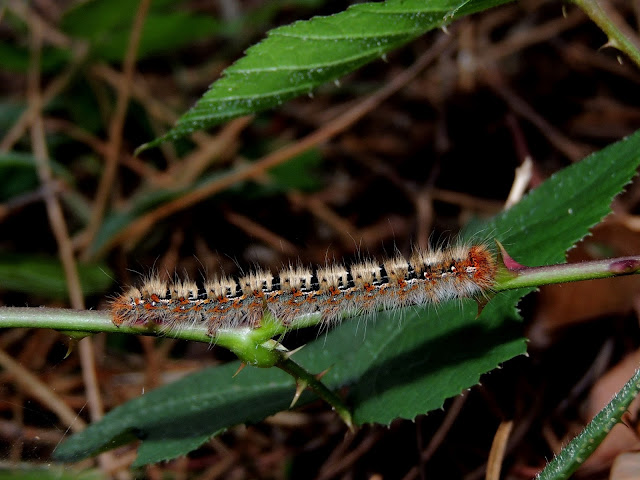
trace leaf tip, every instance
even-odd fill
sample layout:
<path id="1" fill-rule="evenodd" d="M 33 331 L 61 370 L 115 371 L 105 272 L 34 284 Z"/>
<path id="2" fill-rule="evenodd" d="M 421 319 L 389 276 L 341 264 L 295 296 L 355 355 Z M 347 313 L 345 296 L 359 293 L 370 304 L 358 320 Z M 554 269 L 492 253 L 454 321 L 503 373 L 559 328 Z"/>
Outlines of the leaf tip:
<path id="1" fill-rule="evenodd" d="M 134 157 L 138 157 L 140 154 L 149 149 L 153 147 L 153 140 L 152 142 L 148 142 L 141 145 L 137 147 L 134 151 Z"/>
<path id="2" fill-rule="evenodd" d="M 173 134 L 176 129 L 174 128 L 164 135 L 156 138 L 137 147 L 134 152 L 134 156 L 137 157 L 142 153 L 152 148 L 154 148 L 163 143 L 171 139 L 179 138 L 181 136 Z"/>

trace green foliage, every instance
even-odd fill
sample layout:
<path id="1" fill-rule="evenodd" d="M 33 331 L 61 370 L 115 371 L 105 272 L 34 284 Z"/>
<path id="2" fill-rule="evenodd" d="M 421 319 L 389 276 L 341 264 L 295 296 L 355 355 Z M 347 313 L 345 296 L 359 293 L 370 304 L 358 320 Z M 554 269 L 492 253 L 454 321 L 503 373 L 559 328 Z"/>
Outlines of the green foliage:
<path id="1" fill-rule="evenodd" d="M 68 298 L 68 288 L 63 268 L 58 257 L 41 255 L 9 253 L 0 252 L 0 276 L 2 280 L 0 287 L 4 290 L 23 292 L 35 295 L 39 298 L 47 298 L 59 300 Z M 36 161 L 32 155 L 18 152 L 0 153 L 0 178 L 5 179 L 0 185 L 0 202 L 31 192 L 40 186 L 40 180 L 36 171 Z M 112 283 L 112 276 L 106 264 L 79 264 L 78 270 L 83 293 L 89 295 L 105 292 Z M 49 162 L 55 177 L 71 182 L 73 177 L 63 166 L 53 160 Z"/>
<path id="2" fill-rule="evenodd" d="M 101 480 L 108 477 L 98 470 L 87 470 L 77 471 L 69 469 L 64 469 L 57 467 L 33 467 L 23 463 L 20 467 L 9 468 L 0 467 L 0 480 Z"/>
<path id="3" fill-rule="evenodd" d="M 212 436 L 220 433 L 230 426 L 238 423 L 259 421 L 266 416 L 286 408 L 291 399 L 293 384 L 292 378 L 278 369 L 247 369 L 237 376 L 232 378 L 239 365 L 234 363 L 215 368 L 207 368 L 172 384 L 172 388 L 162 387 L 131 401 L 108 413 L 102 422 L 93 425 L 79 435 L 75 435 L 59 446 L 55 453 L 56 458 L 63 461 L 75 461 L 105 449 L 113 448 L 138 438 L 143 439 L 136 465 L 140 465 L 185 454 L 199 446 Z"/>
<path id="4" fill-rule="evenodd" d="M 516 304 L 531 288 L 498 294 L 477 318 L 475 305 L 470 301 L 377 314 L 376 318 L 353 318 L 306 346 L 293 359 L 312 373 L 331 368 L 323 380 L 330 389 L 345 388 L 356 424 L 375 423 L 388 424 L 395 418 L 411 419 L 442 406 L 445 400 L 478 383 L 480 376 L 525 351 Z M 390 0 L 386 2 L 358 4 L 337 15 L 316 18 L 275 29 L 224 74 L 168 134 L 145 145 L 145 149 L 236 117 L 268 109 L 338 78 L 433 29 L 446 25 L 455 18 L 505 3 L 511 0 Z M 213 436 L 238 423 L 256 422 L 289 406 L 293 390 L 293 379 L 278 369 L 245 369 L 238 377 L 231 377 L 239 365 L 235 363 L 208 369 L 158 389 L 113 410 L 104 419 L 62 444 L 56 453 L 59 460 L 77 460 L 140 438 L 137 466 L 185 455 Z M 635 173 L 640 161 L 640 133 L 639 132 L 554 176 L 512 209 L 485 225 L 481 238 L 498 238 L 518 261 L 531 266 L 563 261 L 563 253 L 609 212 L 609 202 Z M 41 70 L 46 74 L 69 68 L 80 70 L 98 61 L 122 62 L 137 8 L 124 0 L 92 0 L 80 3 L 65 15 L 60 29 L 74 40 L 85 39 L 90 47 L 88 58 L 73 66 L 72 52 L 45 44 L 42 51 Z M 137 58 L 143 60 L 161 52 L 172 51 L 214 35 L 234 34 L 272 18 L 286 0 L 272 2 L 237 21 L 223 25 L 212 18 L 179 11 L 172 0 L 155 0 L 145 22 Z M 0 287 L 60 299 L 67 295 L 63 272 L 57 258 L 0 254 Z M 108 214 L 94 242 L 94 251 L 101 249 L 128 225 L 156 207 L 230 174 L 226 172 L 206 175 L 190 185 L 170 190 L 147 186 L 130 197 L 127 210 Z M 318 160 L 317 152 L 309 152 L 268 172 L 271 182 L 248 186 L 242 198 L 298 189 L 315 190 L 319 185 L 313 168 Z M 625 406 L 638 389 L 631 383 L 620 398 L 549 468 L 549 478 L 565 478 L 619 417 L 612 413 Z M 103 118 L 95 114 L 99 101 L 108 105 L 110 92 L 93 91 L 94 84 L 59 95 L 47 104 L 47 110 L 63 109 L 77 124 L 94 133 L 103 134 Z M 0 155 L 0 186 L 0 202 L 30 191 L 40 184 L 32 157 L 17 152 Z M 0 45 L 0 66 L 9 71 L 26 72 L 31 55 L 24 43 Z M 79 265 L 80 278 L 85 294 L 103 292 L 111 282 L 105 266 Z M 0 102 L 0 128 L 12 125 L 25 104 Z M 63 167 L 51 161 L 56 178 L 73 179 Z M 23 21 L 9 13 L 6 20 L 26 31 Z M 318 6 L 318 0 L 297 0 L 296 4 Z M 301 404 L 316 398 L 310 393 L 303 394 Z M 56 159 L 56 143 L 47 139 Z M 22 479 L 31 473 L 17 472 Z M 50 471 L 35 474 L 40 478 Z"/>
<path id="5" fill-rule="evenodd" d="M 128 44 L 132 26 L 138 5 L 127 0 L 94 0 L 92 1 L 79 3 L 77 7 L 67 12 L 62 21 L 62 29 L 71 36 L 84 38 L 90 42 L 93 56 L 109 61 L 122 61 Z M 176 2 L 163 0 L 153 2 L 151 12 L 146 16 L 137 57 L 141 60 L 157 53 L 171 51 L 193 43 L 197 40 L 215 35 L 219 30 L 221 24 L 213 18 L 180 11 L 176 6 Z"/>
<path id="6" fill-rule="evenodd" d="M 35 159 L 32 155 L 18 152 L 8 152 L 4 153 L 0 153 L 0 178 L 7 180 L 0 183 L 0 201 L 5 201 L 16 196 L 30 191 L 38 187 L 41 184 L 36 171 L 36 163 Z M 72 177 L 66 169 L 56 162 L 50 162 L 52 170 L 57 177 L 71 182 Z"/>
<path id="7" fill-rule="evenodd" d="M 29 64 L 29 50 L 25 47 L 7 43 L 0 43 L 0 66 L 2 70 L 14 72 L 26 72 Z M 49 47 L 43 49 L 41 68 L 43 72 L 51 72 L 58 69 L 70 59 L 70 51 Z"/>
<path id="8" fill-rule="evenodd" d="M 158 206 L 172 201 L 188 193 L 218 181 L 228 174 L 233 174 L 234 170 L 222 173 L 215 173 L 207 175 L 187 187 L 181 188 L 144 191 L 132 198 L 128 209 L 109 212 L 104 221 L 92 246 L 92 254 L 100 252 L 115 236 L 119 234 L 132 223 Z M 258 184 L 247 182 L 240 183 L 233 188 L 237 191 L 242 188 L 242 199 L 254 201 L 259 198 L 293 190 L 303 191 L 307 192 L 317 190 L 322 184 L 315 170 L 320 162 L 320 156 L 316 150 L 310 150 L 295 157 L 283 164 L 273 168 L 269 172 L 268 180 Z"/>
<path id="9" fill-rule="evenodd" d="M 144 191 L 135 196 L 131 200 L 131 207 L 124 211 L 117 211 L 109 213 L 103 222 L 97 236 L 92 245 L 91 253 L 94 254 L 102 248 L 116 235 L 138 218 L 160 204 L 169 202 L 183 195 L 188 189 L 183 188 L 171 190 L 167 189 L 152 191 Z"/>
<path id="10" fill-rule="evenodd" d="M 426 307 L 380 313 L 376 318 L 354 318 L 308 345 L 293 358 L 309 371 L 318 372 L 332 367 L 322 381 L 332 389 L 350 385 L 348 400 L 353 407 L 355 423 L 388 423 L 397 417 L 410 419 L 441 406 L 445 400 L 476 384 L 480 376 L 526 350 L 525 340 L 521 337 L 517 303 L 531 288 L 498 294 L 477 318 L 474 302 L 448 303 L 435 309 Z M 279 370 L 246 369 L 233 378 L 238 363 L 200 372 L 151 392 L 111 411 L 104 419 L 66 441 L 55 453 L 59 460 L 74 461 L 138 438 L 142 440 L 136 465 L 140 465 L 184 455 L 214 435 L 237 423 L 254 422 L 287 407 L 293 393 L 293 380 Z M 640 131 L 617 143 L 556 174 L 512 208 L 491 221 L 480 235 L 501 240 L 518 261 L 532 265 L 563 261 L 563 252 L 588 233 L 588 229 L 610 212 L 610 202 L 634 176 L 640 162 Z M 313 397 L 307 394 L 301 402 Z"/>
<path id="11" fill-rule="evenodd" d="M 2 280 L 0 288 L 5 290 L 16 291 L 32 294 L 39 298 L 47 298 L 61 300 L 68 298 L 68 287 L 63 268 L 58 257 L 30 254 L 0 253 L 0 276 Z M 78 264 L 78 272 L 83 294 L 90 295 L 106 292 L 112 283 L 112 275 L 109 268 L 104 264 Z"/>
<path id="12" fill-rule="evenodd" d="M 449 24 L 454 18 L 505 3 L 510 0 L 390 0 L 386 2 L 357 4 L 343 12 L 327 17 L 316 17 L 308 21 L 301 21 L 269 31 L 267 39 L 247 50 L 246 55 L 224 71 L 223 77 L 214 83 L 194 107 L 180 118 L 176 126 L 164 136 L 140 147 L 145 150 L 169 139 L 176 139 L 200 129 L 206 128 L 234 118 L 271 108 L 299 95 L 312 92 L 318 86 L 337 79 L 369 62 L 431 30 Z"/>
<path id="13" fill-rule="evenodd" d="M 293 190 L 305 191 L 305 192 L 318 190 L 322 185 L 316 173 L 316 168 L 321 164 L 321 156 L 317 150 L 310 150 L 293 158 L 284 164 L 275 167 L 270 170 L 269 175 L 272 180 L 272 185 L 267 185 L 265 189 L 270 193 L 281 192 L 287 192 Z"/>
<path id="14" fill-rule="evenodd" d="M 92 59 L 114 62 L 121 62 L 125 54 L 138 4 L 125 0 L 93 0 L 79 3 L 74 7 L 67 11 L 61 21 L 60 28 L 64 33 L 72 38 L 86 40 L 90 46 Z M 137 56 L 138 60 L 144 60 L 156 54 L 173 51 L 220 33 L 223 25 L 214 18 L 179 10 L 179 2 L 162 0 L 152 2 L 151 10 L 146 17 Z M 0 48 L 0 67 L 9 71 L 26 72 L 29 62 L 29 51 L 26 46 L 1 43 Z M 60 69 L 72 58 L 69 50 L 46 46 L 42 53 L 41 69 L 45 72 L 52 72 Z M 21 22 L 9 15 L 10 20 L 14 23 Z"/>
<path id="15" fill-rule="evenodd" d="M 573 439 L 547 466 L 536 478 L 536 480 L 566 480 L 573 474 L 596 449 L 615 425 L 620 422 L 632 402 L 640 392 L 640 370 L 636 370 L 633 376 L 614 397 L 593 419 L 578 436 Z"/>

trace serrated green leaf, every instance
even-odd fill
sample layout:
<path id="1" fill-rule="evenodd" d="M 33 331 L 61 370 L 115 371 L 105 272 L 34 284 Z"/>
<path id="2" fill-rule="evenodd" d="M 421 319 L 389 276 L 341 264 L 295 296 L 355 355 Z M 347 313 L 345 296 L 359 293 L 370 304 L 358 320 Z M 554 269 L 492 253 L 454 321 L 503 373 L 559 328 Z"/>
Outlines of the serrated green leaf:
<path id="1" fill-rule="evenodd" d="M 167 386 L 159 388 L 131 401 L 108 413 L 101 422 L 92 425 L 79 435 L 74 435 L 56 449 L 55 458 L 64 461 L 76 461 L 103 449 L 116 447 L 137 437 L 143 440 L 136 463 L 139 465 L 186 454 L 214 435 L 237 423 L 257 421 L 286 407 L 291 398 L 294 383 L 291 377 L 277 369 L 260 370 L 248 369 L 233 377 L 239 366 L 238 361 L 221 367 L 205 369 Z"/>
<path id="2" fill-rule="evenodd" d="M 568 480 L 572 475 L 590 456 L 599 446 L 617 423 L 623 423 L 628 426 L 621 418 L 627 415 L 630 405 L 637 397 L 640 392 L 640 370 L 636 370 L 634 374 L 612 399 L 570 443 L 564 446 L 560 453 L 536 476 L 534 480 Z M 631 472 L 629 476 L 612 474 L 610 478 L 617 478 L 622 480 L 635 476 Z"/>
<path id="3" fill-rule="evenodd" d="M 367 328 L 367 337 L 357 356 L 340 365 L 352 366 L 375 365 L 364 375 L 358 376 L 356 385 L 350 390 L 356 423 L 387 423 L 398 417 L 412 419 L 417 415 L 441 407 L 444 400 L 476 384 L 480 376 L 512 357 L 525 352 L 524 340 L 518 336 L 514 323 L 519 317 L 516 311 L 518 300 L 533 289 L 522 289 L 501 294 L 492 300 L 476 320 L 473 305 L 460 309 L 459 305 L 449 304 L 437 310 L 426 309 L 419 321 L 398 322 L 393 313 L 386 312 L 378 316 L 376 323 L 387 323 L 388 332 L 380 333 L 379 341 L 372 340 L 372 349 L 367 348 L 370 338 L 379 334 L 380 330 Z M 633 135 L 557 173 L 508 211 L 500 215 L 485 226 L 481 238 L 495 237 L 503 243 L 514 258 L 524 264 L 532 266 L 564 262 L 564 252 L 587 234 L 588 229 L 600 222 L 610 211 L 610 201 L 636 173 L 640 160 L 640 131 Z"/>
<path id="4" fill-rule="evenodd" d="M 432 308 L 416 309 L 403 318 L 398 312 L 385 313 L 375 320 L 382 326 L 371 329 L 367 325 L 366 336 L 351 358 L 336 365 L 336 375 L 347 375 L 342 370 L 366 367 L 366 371 L 354 379 L 355 383 L 349 393 L 349 400 L 353 408 L 354 422 L 359 425 L 366 423 L 379 423 L 387 425 L 396 418 L 413 419 L 418 415 L 443 407 L 445 400 L 477 384 L 482 374 L 494 369 L 502 363 L 526 351 L 526 342 L 521 336 L 520 319 L 514 307 L 522 294 L 510 292 L 489 304 L 480 318 L 476 319 L 477 305 L 472 301 L 466 301 L 462 304 L 449 303 L 436 310 Z"/>
<path id="5" fill-rule="evenodd" d="M 531 288 L 497 294 L 477 319 L 472 302 L 450 303 L 434 308 L 422 307 L 382 313 L 374 318 L 354 318 L 308 345 L 293 358 L 310 371 L 318 372 L 332 367 L 323 380 L 331 389 L 351 384 L 349 396 L 357 423 L 388 423 L 395 418 L 412 418 L 441 406 L 445 399 L 475 385 L 481 376 L 514 356 L 525 352 L 525 341 L 521 336 L 516 304 Z M 293 392 L 292 380 L 278 370 L 245 369 L 238 377 L 231 378 L 237 364 L 204 370 L 168 386 L 162 387 L 113 410 L 97 423 L 63 443 L 55 454 L 61 460 L 77 460 L 133 439 L 133 431 L 143 440 L 136 464 L 151 463 L 184 455 L 213 435 L 237 423 L 254 422 L 287 406 Z M 516 259 L 527 265 L 563 261 L 565 250 L 587 234 L 589 229 L 609 213 L 611 200 L 635 174 L 640 162 L 640 136 L 639 132 L 557 173 L 508 211 L 500 215 L 487 225 L 481 237 L 502 239 Z"/>
<path id="6" fill-rule="evenodd" d="M 247 50 L 246 55 L 224 71 L 223 77 L 216 81 L 194 107 L 181 117 L 174 128 L 165 135 L 140 147 L 139 151 L 155 146 L 164 141 L 179 138 L 197 130 L 210 127 L 233 118 L 272 108 L 296 96 L 308 93 L 320 85 L 339 78 L 369 62 L 431 30 L 450 23 L 454 18 L 505 3 L 512 0 L 390 0 L 386 2 L 357 4 L 338 14 L 301 21 L 271 30 L 265 40 Z"/>

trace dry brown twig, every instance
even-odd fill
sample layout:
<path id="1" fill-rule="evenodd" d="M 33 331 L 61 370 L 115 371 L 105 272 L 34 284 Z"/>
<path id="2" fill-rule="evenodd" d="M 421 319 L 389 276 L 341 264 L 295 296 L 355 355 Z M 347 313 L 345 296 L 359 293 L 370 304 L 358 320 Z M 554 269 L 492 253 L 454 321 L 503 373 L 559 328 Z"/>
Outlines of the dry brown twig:
<path id="1" fill-rule="evenodd" d="M 364 99 L 353 108 L 330 123 L 291 145 L 284 147 L 249 165 L 231 172 L 222 178 L 194 190 L 171 202 L 165 204 L 137 219 L 111 238 L 109 242 L 102 248 L 102 252 L 111 249 L 116 245 L 126 242 L 130 244 L 146 233 L 155 223 L 168 216 L 191 206 L 242 181 L 260 176 L 269 169 L 281 164 L 302 153 L 326 141 L 340 133 L 360 119 L 387 98 L 396 92 L 439 56 L 450 45 L 450 37 L 442 34 L 430 50 L 426 52 L 409 68 L 376 93 Z"/>
<path id="2" fill-rule="evenodd" d="M 125 118 L 130 98 L 137 53 L 145 18 L 151 4 L 151 0 L 141 0 L 136 14 L 123 64 L 124 80 L 118 93 L 115 110 L 109 128 L 109 139 L 104 169 L 98 187 L 91 217 L 84 240 L 88 243 L 83 255 L 84 260 L 88 259 L 88 250 L 101 224 L 112 189 L 117 172 L 118 161 L 122 142 L 122 136 Z"/>

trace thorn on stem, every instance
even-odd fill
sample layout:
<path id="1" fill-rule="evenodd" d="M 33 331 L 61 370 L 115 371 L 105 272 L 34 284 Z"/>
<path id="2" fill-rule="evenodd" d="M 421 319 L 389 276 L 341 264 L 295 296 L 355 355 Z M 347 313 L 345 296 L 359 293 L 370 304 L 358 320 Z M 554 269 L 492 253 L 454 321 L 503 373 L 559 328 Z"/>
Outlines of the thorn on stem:
<path id="1" fill-rule="evenodd" d="M 321 380 L 329 371 L 332 367 L 331 366 L 329 367 L 323 371 L 315 375 L 315 377 L 317 380 Z"/>
<path id="2" fill-rule="evenodd" d="M 247 363 L 246 362 L 242 362 L 237 370 L 232 377 L 233 378 L 235 378 L 247 365 Z"/>
<path id="3" fill-rule="evenodd" d="M 291 351 L 286 352 L 283 356 L 284 356 L 285 359 L 288 359 L 296 353 L 300 351 L 306 345 L 303 345 Z"/>
<path id="4" fill-rule="evenodd" d="M 606 48 L 613 48 L 619 50 L 621 50 L 621 46 L 619 42 L 614 38 L 609 38 L 607 42 L 600 47 L 599 50 L 602 50 Z"/>
<path id="5" fill-rule="evenodd" d="M 345 424 L 348 428 L 349 433 L 353 434 L 356 432 L 356 428 L 353 423 L 351 416 L 350 414 L 348 417 L 341 416 L 341 417 Z"/>
<path id="6" fill-rule="evenodd" d="M 297 378 L 296 383 L 296 390 L 293 398 L 289 408 L 293 408 L 295 404 L 296 404 L 302 393 L 307 387 L 308 385 L 306 381 Z"/>
<path id="7" fill-rule="evenodd" d="M 514 260 L 508 253 L 502 244 L 496 239 L 496 243 L 499 249 L 499 259 L 509 271 L 516 271 L 527 267 Z"/>
<path id="8" fill-rule="evenodd" d="M 67 351 L 64 356 L 65 357 L 62 358 L 66 360 L 72 352 L 74 348 L 78 342 L 79 341 L 74 338 L 69 338 L 69 341 Z"/>

